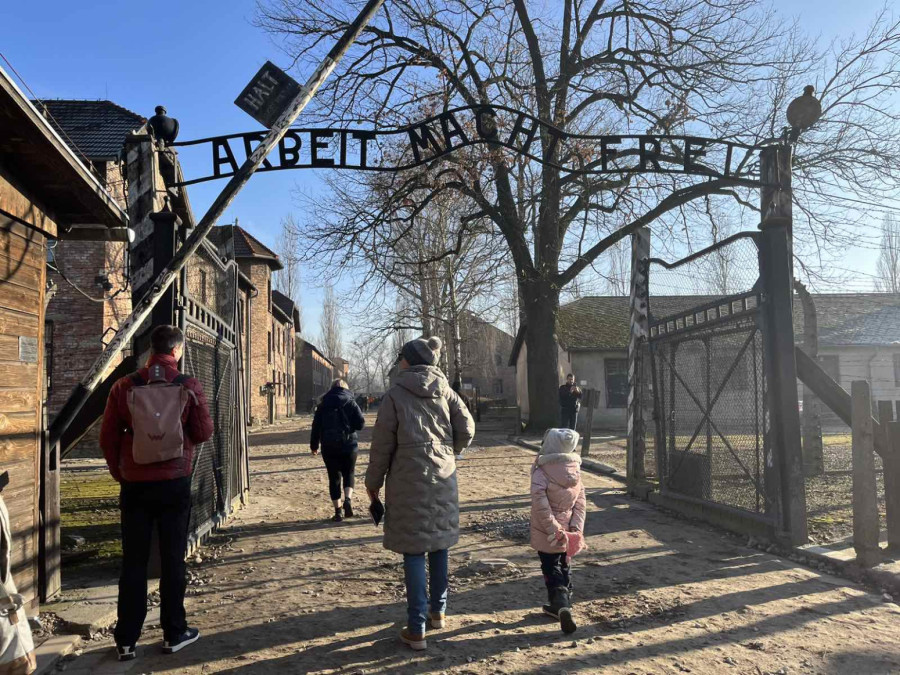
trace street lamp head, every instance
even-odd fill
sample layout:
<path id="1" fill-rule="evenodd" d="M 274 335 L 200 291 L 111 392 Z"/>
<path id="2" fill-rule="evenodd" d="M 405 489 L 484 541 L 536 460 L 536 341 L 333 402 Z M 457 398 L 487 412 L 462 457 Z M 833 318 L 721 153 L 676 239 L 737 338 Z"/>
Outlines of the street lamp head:
<path id="1" fill-rule="evenodd" d="M 807 85 L 804 89 L 803 95 L 796 98 L 790 103 L 787 109 L 787 119 L 795 135 L 799 135 L 799 132 L 809 128 L 818 121 L 822 113 L 822 106 L 818 99 L 813 95 L 815 91 L 813 85 Z"/>

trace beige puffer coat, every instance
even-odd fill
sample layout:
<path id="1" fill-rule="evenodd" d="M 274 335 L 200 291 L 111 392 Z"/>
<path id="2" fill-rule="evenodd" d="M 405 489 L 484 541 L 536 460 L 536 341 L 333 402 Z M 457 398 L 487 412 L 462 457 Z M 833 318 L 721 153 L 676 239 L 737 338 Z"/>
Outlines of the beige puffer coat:
<path id="1" fill-rule="evenodd" d="M 457 543 L 459 536 L 459 513 L 455 454 L 468 446 L 474 435 L 474 422 L 464 403 L 451 388 L 445 376 L 438 367 L 419 365 L 401 372 L 381 402 L 373 432 L 365 483 L 367 490 L 378 491 L 386 482 L 384 547 L 398 553 L 418 554 L 446 549 Z"/>

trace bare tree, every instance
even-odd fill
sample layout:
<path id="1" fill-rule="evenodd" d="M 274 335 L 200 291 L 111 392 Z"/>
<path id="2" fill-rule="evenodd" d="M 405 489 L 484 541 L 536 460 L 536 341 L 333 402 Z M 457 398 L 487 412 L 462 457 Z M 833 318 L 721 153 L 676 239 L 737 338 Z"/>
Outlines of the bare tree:
<path id="1" fill-rule="evenodd" d="M 342 334 L 340 322 L 340 311 L 333 285 L 327 284 L 324 290 L 324 296 L 320 318 L 320 338 L 321 346 L 330 360 L 342 356 Z"/>
<path id="2" fill-rule="evenodd" d="M 885 215 L 882 225 L 882 233 L 881 246 L 877 266 L 877 276 L 875 284 L 878 291 L 890 293 L 900 293 L 900 224 L 891 213 Z"/>
<path id="3" fill-rule="evenodd" d="M 367 119 L 381 126 L 414 122 L 424 111 L 466 105 L 502 104 L 513 110 L 527 110 L 565 134 L 678 133 L 734 140 L 755 148 L 781 135 L 786 104 L 810 81 L 819 81 L 824 114 L 816 129 L 802 137 L 795 158 L 794 201 L 802 215 L 793 225 L 795 255 L 818 255 L 853 242 L 861 231 L 844 198 L 877 202 L 892 194 L 900 169 L 900 122 L 895 99 L 900 80 L 900 23 L 884 11 L 865 35 L 821 48 L 801 34 L 798 28 L 753 0 L 645 0 L 568 0 L 530 5 L 524 0 L 392 0 L 366 29 L 348 61 L 354 65 L 327 81 L 305 120 L 348 124 Z M 526 330 L 531 425 L 542 428 L 555 422 L 557 373 L 556 325 L 560 292 L 609 248 L 642 226 L 654 224 L 655 238 L 691 247 L 705 216 L 706 198 L 731 199 L 731 209 L 753 209 L 755 149 L 734 160 L 738 169 L 727 176 L 698 179 L 685 175 L 624 172 L 612 175 L 565 172 L 559 168 L 569 161 L 596 168 L 602 159 L 576 142 L 564 148 L 544 125 L 529 152 L 537 161 L 515 158 L 493 146 L 473 146 L 434 163 L 430 176 L 434 194 L 451 191 L 464 195 L 500 232 L 515 270 Z M 345 30 L 357 4 L 349 0 L 262 0 L 258 23 L 282 39 L 295 64 L 316 64 L 325 43 Z M 678 147 L 664 140 L 664 151 L 677 156 Z M 403 194 L 403 178 L 394 187 Z"/>
<path id="4" fill-rule="evenodd" d="M 282 218 L 275 251 L 284 268 L 275 272 L 275 288 L 294 301 L 301 318 L 301 333 L 303 324 L 302 317 L 302 306 L 300 301 L 301 267 L 301 260 L 299 230 L 294 214 L 290 213 Z"/>
<path id="5" fill-rule="evenodd" d="M 626 239 L 612 246 L 608 251 L 609 264 L 607 280 L 608 294 L 618 296 L 626 296 L 630 293 L 631 273 L 631 257 L 629 244 L 629 240 Z"/>

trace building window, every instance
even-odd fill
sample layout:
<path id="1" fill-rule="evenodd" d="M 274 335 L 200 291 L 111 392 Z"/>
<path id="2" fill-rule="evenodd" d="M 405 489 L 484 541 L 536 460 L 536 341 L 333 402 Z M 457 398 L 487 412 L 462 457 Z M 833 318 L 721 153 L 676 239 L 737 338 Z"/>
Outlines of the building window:
<path id="1" fill-rule="evenodd" d="M 819 356 L 819 360 L 820 364 L 827 374 L 838 383 L 840 383 L 840 361 L 838 355 L 826 355 L 824 356 Z M 895 374 L 896 372 L 896 365 L 895 367 Z"/>
<path id="2" fill-rule="evenodd" d="M 501 352 L 497 351 L 495 354 L 495 364 L 498 368 L 503 366 L 503 356 Z"/>
<path id="3" fill-rule="evenodd" d="M 272 363 L 272 335 L 271 331 L 267 331 L 268 343 L 268 363 Z"/>
<path id="4" fill-rule="evenodd" d="M 606 384 L 607 404 L 607 408 L 623 408 L 627 406 L 628 392 L 628 372 L 627 359 L 604 359 Z"/>
<path id="5" fill-rule="evenodd" d="M 198 274 L 199 282 L 199 299 L 202 304 L 207 305 L 208 300 L 207 295 L 207 274 L 206 270 L 200 269 Z"/>
<path id="6" fill-rule="evenodd" d="M 498 395 L 503 394 L 503 378 L 498 378 L 493 381 L 493 394 Z"/>

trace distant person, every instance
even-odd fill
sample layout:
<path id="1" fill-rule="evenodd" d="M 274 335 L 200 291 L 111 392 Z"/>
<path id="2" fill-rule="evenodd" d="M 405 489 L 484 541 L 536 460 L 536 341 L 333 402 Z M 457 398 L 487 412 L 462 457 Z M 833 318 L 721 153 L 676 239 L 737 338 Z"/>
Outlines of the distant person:
<path id="1" fill-rule="evenodd" d="M 572 588 L 569 559 L 583 548 L 586 501 L 580 472 L 581 458 L 576 450 L 579 438 L 579 433 L 568 429 L 551 429 L 546 432 L 539 455 L 532 466 L 531 491 L 531 545 L 538 553 L 548 596 L 548 605 L 543 606 L 544 612 L 560 621 L 561 628 L 566 634 L 575 632 L 577 628 L 571 612 L 571 594 Z"/>
<path id="2" fill-rule="evenodd" d="M 561 413 L 561 427 L 575 430 L 583 392 L 575 383 L 574 374 L 567 374 L 566 383 L 560 386 L 559 391 L 559 401 Z"/>
<path id="3" fill-rule="evenodd" d="M 110 473 L 119 482 L 123 557 L 118 596 L 118 619 L 114 634 L 119 661 L 133 660 L 147 611 L 147 571 L 153 528 L 157 526 L 161 561 L 161 623 L 164 637 L 163 652 L 174 653 L 198 640 L 200 631 L 187 625 L 184 601 L 186 586 L 185 560 L 191 507 L 191 481 L 194 447 L 212 437 L 213 427 L 203 389 L 198 379 L 180 374 L 178 367 L 184 348 L 184 336 L 179 328 L 163 324 L 151 332 L 151 354 L 145 368 L 118 380 L 110 391 L 102 423 L 100 442 Z"/>
<path id="4" fill-rule="evenodd" d="M 448 549 L 459 541 L 458 493 L 455 454 L 470 445 L 476 427 L 468 410 L 437 365 L 442 344 L 438 337 L 412 340 L 404 345 L 398 358 L 399 371 L 392 386 L 382 399 L 374 429 L 365 484 L 372 504 L 377 503 L 382 486 L 386 484 L 384 543 L 386 549 L 403 554 L 407 598 L 408 624 L 400 633 L 400 640 L 415 650 L 426 650 L 426 619 L 432 629 L 444 628 L 448 591 Z M 431 583 L 426 580 L 426 553 Z"/>
<path id="5" fill-rule="evenodd" d="M 347 384 L 343 379 L 336 379 L 316 409 L 312 425 L 310 445 L 313 455 L 318 454 L 320 446 L 322 455 L 328 475 L 330 497 L 334 507 L 333 521 L 340 522 L 345 518 L 353 517 L 352 500 L 355 482 L 355 469 L 358 453 L 358 431 L 364 427 L 364 417 Z M 341 498 L 342 494 L 342 480 L 343 482 L 343 515 Z"/>

